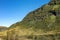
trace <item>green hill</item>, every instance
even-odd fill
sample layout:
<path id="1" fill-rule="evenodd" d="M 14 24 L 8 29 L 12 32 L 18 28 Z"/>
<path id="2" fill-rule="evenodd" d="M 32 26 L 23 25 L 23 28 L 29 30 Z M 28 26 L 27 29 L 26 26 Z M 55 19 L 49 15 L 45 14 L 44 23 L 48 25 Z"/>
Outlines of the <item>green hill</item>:
<path id="1" fill-rule="evenodd" d="M 27 14 L 25 18 L 24 16 L 24 19 L 20 22 L 18 22 L 10 26 L 10 28 L 13 28 L 18 26 L 18 27 L 22 28 L 26 28 L 27 29 L 31 28 L 36 31 L 36 30 L 40 29 L 44 31 L 44 32 L 47 31 L 45 32 L 50 31 L 60 31 L 59 27 L 60 29 L 60 0 L 52 0 L 47 4 L 46 4 L 39 8 Z"/>

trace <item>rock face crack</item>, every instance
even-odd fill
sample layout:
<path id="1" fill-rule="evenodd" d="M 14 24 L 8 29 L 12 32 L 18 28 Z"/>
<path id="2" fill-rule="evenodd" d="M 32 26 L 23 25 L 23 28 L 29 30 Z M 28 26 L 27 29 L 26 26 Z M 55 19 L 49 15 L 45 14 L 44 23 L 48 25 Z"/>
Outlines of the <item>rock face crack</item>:
<path id="1" fill-rule="evenodd" d="M 48 11 L 51 13 L 56 16 L 56 13 L 53 9 L 52 11 Z"/>

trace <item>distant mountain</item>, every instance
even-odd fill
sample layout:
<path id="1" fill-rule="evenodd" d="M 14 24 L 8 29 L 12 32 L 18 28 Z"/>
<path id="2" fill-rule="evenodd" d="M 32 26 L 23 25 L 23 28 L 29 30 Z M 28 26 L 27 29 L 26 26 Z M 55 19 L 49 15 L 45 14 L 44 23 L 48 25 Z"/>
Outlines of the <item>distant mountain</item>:
<path id="1" fill-rule="evenodd" d="M 4 26 L 0 26 L 0 32 L 3 31 L 4 31 L 8 28 Z"/>

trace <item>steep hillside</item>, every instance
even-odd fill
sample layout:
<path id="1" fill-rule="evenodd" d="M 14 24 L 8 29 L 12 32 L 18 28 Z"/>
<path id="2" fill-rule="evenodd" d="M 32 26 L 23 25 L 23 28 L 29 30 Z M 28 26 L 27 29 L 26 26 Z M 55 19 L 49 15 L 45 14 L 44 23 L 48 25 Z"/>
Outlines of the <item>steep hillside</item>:
<path id="1" fill-rule="evenodd" d="M 44 32 L 47 31 L 60 31 L 59 27 L 60 29 L 60 0 L 51 0 L 51 2 L 49 2 L 49 3 L 42 6 L 42 7 L 35 10 L 29 13 L 28 14 L 25 18 L 24 16 L 24 19 L 20 22 L 18 22 L 10 26 L 12 27 L 9 28 L 13 28 L 18 26 L 18 27 L 22 28 L 26 28 L 27 29 L 31 28 L 36 31 L 36 30 L 40 29 L 44 31 Z"/>

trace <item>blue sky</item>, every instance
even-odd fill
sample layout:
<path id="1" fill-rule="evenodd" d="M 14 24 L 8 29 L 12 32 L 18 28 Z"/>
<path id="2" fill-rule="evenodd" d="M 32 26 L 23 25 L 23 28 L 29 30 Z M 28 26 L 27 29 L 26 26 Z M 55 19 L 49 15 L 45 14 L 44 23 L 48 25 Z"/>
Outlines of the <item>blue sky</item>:
<path id="1" fill-rule="evenodd" d="M 22 20 L 28 13 L 40 7 L 44 4 L 48 3 L 50 0 L 0 0 L 0 26 L 7 26 L 8 27 L 12 24 Z"/>

